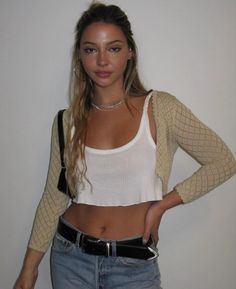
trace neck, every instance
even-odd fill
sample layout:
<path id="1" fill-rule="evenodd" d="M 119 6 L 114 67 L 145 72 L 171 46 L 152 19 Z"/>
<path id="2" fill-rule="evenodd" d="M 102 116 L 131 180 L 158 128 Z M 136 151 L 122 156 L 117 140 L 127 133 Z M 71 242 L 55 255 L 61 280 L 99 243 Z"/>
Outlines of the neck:
<path id="1" fill-rule="evenodd" d="M 115 103 L 123 99 L 125 95 L 125 91 L 123 89 L 109 88 L 100 88 L 100 87 L 95 89 L 94 97 L 94 101 L 96 104 L 100 104 L 107 105 Z"/>

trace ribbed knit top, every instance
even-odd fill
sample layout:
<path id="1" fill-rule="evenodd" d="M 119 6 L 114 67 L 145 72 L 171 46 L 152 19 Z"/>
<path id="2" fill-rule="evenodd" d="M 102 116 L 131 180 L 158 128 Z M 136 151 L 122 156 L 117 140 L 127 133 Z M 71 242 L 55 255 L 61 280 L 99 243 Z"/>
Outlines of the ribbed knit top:
<path id="1" fill-rule="evenodd" d="M 148 110 L 148 103 L 152 93 L 149 93 L 145 100 L 139 128 L 134 138 L 125 145 L 112 149 L 97 149 L 86 146 L 85 151 L 87 170 L 86 175 L 92 186 L 87 181 L 84 186 L 78 184 L 78 194 L 77 199 L 73 202 L 102 206 L 124 206 L 136 204 L 149 201 L 162 200 L 162 184 L 160 178 L 155 175 L 156 159 L 156 146 L 150 132 L 149 122 L 147 108 Z"/>

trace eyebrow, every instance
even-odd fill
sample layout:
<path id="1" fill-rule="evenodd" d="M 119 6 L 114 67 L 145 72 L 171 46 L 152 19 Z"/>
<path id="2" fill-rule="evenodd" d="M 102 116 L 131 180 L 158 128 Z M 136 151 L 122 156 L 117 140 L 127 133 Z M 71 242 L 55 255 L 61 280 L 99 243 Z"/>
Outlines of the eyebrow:
<path id="1" fill-rule="evenodd" d="M 116 43 L 123 43 L 123 41 L 119 40 L 113 40 L 115 41 L 111 41 L 106 44 L 109 45 Z M 83 45 L 89 44 L 92 45 L 96 45 L 96 43 L 88 41 L 86 41 L 81 44 Z"/>

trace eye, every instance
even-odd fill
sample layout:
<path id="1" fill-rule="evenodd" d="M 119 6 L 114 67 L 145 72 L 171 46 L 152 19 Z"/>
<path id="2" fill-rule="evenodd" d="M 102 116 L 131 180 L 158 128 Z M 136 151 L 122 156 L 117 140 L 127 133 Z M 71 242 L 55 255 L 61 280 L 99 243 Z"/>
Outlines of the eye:
<path id="1" fill-rule="evenodd" d="M 109 50 L 112 52 L 116 53 L 120 51 L 122 49 L 119 47 L 111 47 Z"/>
<path id="2" fill-rule="evenodd" d="M 96 49 L 91 47 L 88 47 L 83 49 L 86 54 L 91 54 L 96 52 Z"/>

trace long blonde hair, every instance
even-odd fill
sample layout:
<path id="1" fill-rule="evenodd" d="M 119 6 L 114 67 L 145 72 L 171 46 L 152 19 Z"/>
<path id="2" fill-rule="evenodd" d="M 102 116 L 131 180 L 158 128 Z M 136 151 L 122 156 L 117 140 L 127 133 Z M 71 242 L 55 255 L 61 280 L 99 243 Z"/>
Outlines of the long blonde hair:
<path id="1" fill-rule="evenodd" d="M 86 176 L 87 168 L 85 158 L 85 142 L 86 136 L 88 115 L 91 108 L 91 97 L 94 92 L 94 84 L 85 71 L 79 57 L 80 43 L 83 32 L 87 26 L 95 22 L 102 22 L 116 25 L 122 30 L 127 40 L 128 46 L 132 52 L 132 58 L 128 60 L 124 75 L 124 81 L 125 101 L 127 106 L 128 96 L 142 96 L 148 93 L 141 82 L 137 70 L 137 51 L 130 23 L 126 15 L 118 6 L 112 5 L 107 5 L 100 3 L 94 3 L 83 13 L 76 26 L 75 33 L 75 42 L 73 51 L 71 75 L 70 88 L 70 101 L 71 101 L 68 131 L 67 133 L 65 151 L 65 162 L 67 170 L 67 181 L 72 195 L 76 197 L 77 191 L 76 187 L 78 182 L 83 186 L 85 181 L 89 181 Z"/>

